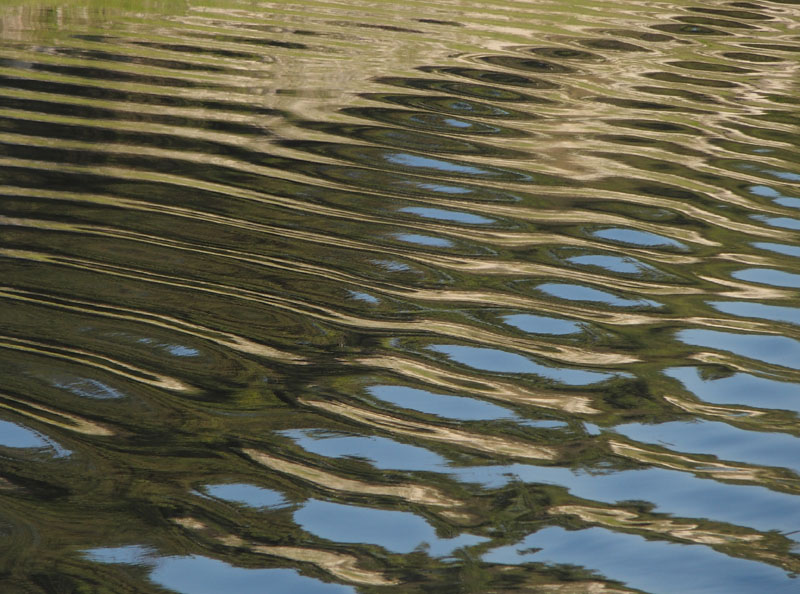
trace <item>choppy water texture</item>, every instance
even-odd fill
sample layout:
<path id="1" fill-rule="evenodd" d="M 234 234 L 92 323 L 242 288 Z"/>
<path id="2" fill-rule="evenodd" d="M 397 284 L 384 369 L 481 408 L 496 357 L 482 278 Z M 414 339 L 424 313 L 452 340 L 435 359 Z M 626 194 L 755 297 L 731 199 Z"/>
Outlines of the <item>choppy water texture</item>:
<path id="1" fill-rule="evenodd" d="M 350 1 L 262 2 L 246 0 L 4 0 L 0 7 L 0 589 L 4 593 L 556 593 L 797 593 L 800 569 L 800 6 L 797 1 Z"/>

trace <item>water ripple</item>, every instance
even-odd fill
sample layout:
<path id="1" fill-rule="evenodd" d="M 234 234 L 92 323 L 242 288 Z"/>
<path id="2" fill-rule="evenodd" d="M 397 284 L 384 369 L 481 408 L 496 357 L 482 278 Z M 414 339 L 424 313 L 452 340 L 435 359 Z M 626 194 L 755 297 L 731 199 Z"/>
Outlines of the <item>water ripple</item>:
<path id="1" fill-rule="evenodd" d="M 314 0 L 292 3 L 57 1 L 9 1 L 0 10 L 0 246 L 3 390 L 0 394 L 0 519 L 12 551 L 0 565 L 4 592 L 77 592 L 112 583 L 122 592 L 262 592 L 265 583 L 284 591 L 667 592 L 790 592 L 800 567 L 799 468 L 794 456 L 800 410 L 799 191 L 795 12 L 787 2 L 667 5 L 648 2 L 441 2 L 373 3 Z"/>

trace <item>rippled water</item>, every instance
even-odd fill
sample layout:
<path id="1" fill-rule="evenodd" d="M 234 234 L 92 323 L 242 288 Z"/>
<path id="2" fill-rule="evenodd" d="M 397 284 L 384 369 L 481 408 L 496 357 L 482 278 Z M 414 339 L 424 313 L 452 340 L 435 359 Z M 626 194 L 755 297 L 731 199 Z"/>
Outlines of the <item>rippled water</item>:
<path id="1" fill-rule="evenodd" d="M 797 1 L 442 1 L 6 0 L 0 3 L 0 366 L 0 586 L 3 593 L 510 593 L 787 593 L 800 591 L 800 125 L 800 6 Z"/>

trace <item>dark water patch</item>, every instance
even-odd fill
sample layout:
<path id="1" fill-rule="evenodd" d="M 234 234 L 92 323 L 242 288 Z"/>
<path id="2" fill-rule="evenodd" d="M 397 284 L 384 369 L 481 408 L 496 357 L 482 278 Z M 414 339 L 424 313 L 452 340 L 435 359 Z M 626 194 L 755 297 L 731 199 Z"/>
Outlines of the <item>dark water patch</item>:
<path id="1" fill-rule="evenodd" d="M 119 38 L 111 35 L 87 34 L 74 34 L 69 36 L 70 38 L 75 39 L 97 43 L 112 42 Z"/>
<path id="2" fill-rule="evenodd" d="M 375 82 L 404 88 L 435 91 L 494 101 L 521 102 L 536 102 L 538 98 L 516 91 L 489 86 L 442 80 L 405 78 L 397 77 L 380 77 L 375 79 Z"/>
<path id="3" fill-rule="evenodd" d="M 109 265 L 91 266 L 65 256 L 39 268 L 49 275 L 48 279 L 37 278 L 20 259 L 16 262 L 3 261 L 3 270 L 16 275 L 16 284 L 32 292 L 57 290 L 98 306 L 136 309 L 145 314 L 150 313 L 151 299 L 160 299 L 159 314 L 179 320 L 182 315 L 201 316 L 203 311 L 214 312 L 216 321 L 210 328 L 209 336 L 220 333 L 234 339 L 226 342 L 230 346 L 244 344 L 253 347 L 232 357 L 233 366 L 228 366 L 222 359 L 217 375 L 210 371 L 193 383 L 213 389 L 209 392 L 201 392 L 174 378 L 170 363 L 163 358 L 152 365 L 165 367 L 163 377 L 136 364 L 127 364 L 127 355 L 116 362 L 108 358 L 103 351 L 80 353 L 64 348 L 59 349 L 56 343 L 32 345 L 28 340 L 27 352 L 35 345 L 36 355 L 44 359 L 37 365 L 51 371 L 60 369 L 53 362 L 72 363 L 73 367 L 65 370 L 97 380 L 104 384 L 122 386 L 124 393 L 150 398 L 143 389 L 165 390 L 182 395 L 194 401 L 228 400 L 246 385 L 253 384 L 262 398 L 267 397 L 271 382 L 273 387 L 281 376 L 273 367 L 282 367 L 281 363 L 303 362 L 306 356 L 316 359 L 319 365 L 327 358 L 325 354 L 330 345 L 354 339 L 347 330 L 337 328 L 328 321 L 309 319 L 298 312 L 292 313 L 291 307 L 275 308 L 266 297 L 258 300 L 237 298 L 236 291 L 220 292 L 202 290 L 202 283 L 162 282 L 146 273 L 140 274 Z M 266 341 L 262 333 L 281 333 L 280 328 L 293 334 L 298 342 L 294 345 L 277 336 Z M 398 282 L 415 274 L 394 274 Z M 248 362 L 247 354 L 258 357 L 259 363 Z M 264 355 L 276 360 L 265 366 Z M 285 356 L 289 352 L 295 352 L 295 358 Z M 303 358 L 296 358 L 298 352 L 304 352 Z M 96 285 L 88 291 L 87 285 Z"/>
<path id="4" fill-rule="evenodd" d="M 435 19 L 425 18 L 417 19 L 418 22 L 448 26 L 459 27 L 463 27 L 463 24 L 455 21 L 446 21 Z"/>
<path id="5" fill-rule="evenodd" d="M 775 123 L 784 124 L 795 126 L 800 122 L 800 115 L 791 111 L 779 110 L 774 110 L 770 109 L 756 115 L 752 116 L 754 120 L 758 120 Z M 784 103 L 794 103 L 790 100 Z"/>
<path id="6" fill-rule="evenodd" d="M 250 365 L 239 357 L 186 334 L 165 331 L 148 325 L 129 322 L 122 326 L 118 320 L 110 321 L 97 316 L 60 311 L 59 341 L 49 339 L 49 333 L 40 333 L 36 320 L 40 315 L 47 315 L 48 309 L 19 303 L 6 303 L 5 308 L 15 315 L 14 323 L 7 326 L 6 336 L 25 336 L 27 341 L 38 341 L 38 352 L 45 353 L 51 348 L 57 351 L 65 346 L 77 354 L 99 354 L 109 367 L 122 367 L 109 362 L 117 361 L 126 362 L 144 371 L 143 376 L 176 378 L 169 381 L 161 380 L 160 385 L 180 391 L 189 391 L 185 386 L 192 385 L 214 390 L 240 386 L 251 372 Z M 99 250 L 107 249 L 107 245 L 86 238 L 86 257 L 95 257 L 95 244 L 99 243 Z M 60 252 L 59 238 L 53 238 L 51 253 Z M 153 249 L 151 255 L 159 255 L 158 250 Z M 177 374 L 174 367 L 181 367 Z"/>
<path id="7" fill-rule="evenodd" d="M 690 201 L 694 204 L 714 204 L 709 198 L 698 192 L 683 187 L 652 181 L 632 178 L 610 177 L 603 181 L 609 185 L 606 187 L 612 187 L 619 191 L 656 197 L 669 198 Z M 634 158 L 643 158 L 641 157 L 631 156 Z"/>
<path id="8" fill-rule="evenodd" d="M 270 243 L 287 253 L 297 241 L 289 231 L 303 215 L 301 210 L 293 217 L 289 217 L 288 210 L 265 206 L 251 200 L 234 198 L 222 193 L 196 189 L 186 185 L 163 183 L 132 183 L 128 180 L 109 176 L 72 174 L 53 171 L 41 171 L 34 175 L 26 176 L 23 169 L 6 167 L 1 172 L 3 181 L 23 187 L 42 188 L 49 190 L 68 190 L 80 179 L 86 192 L 110 192 L 121 197 L 139 201 L 136 207 L 149 213 L 147 218 L 141 218 L 141 226 L 132 226 L 130 221 L 125 222 L 123 205 L 112 207 L 95 207 L 97 221 L 118 221 L 124 227 L 137 229 L 145 233 L 152 233 L 159 229 L 168 234 L 177 217 L 182 223 L 170 233 L 191 239 L 194 233 L 204 233 L 203 224 L 208 223 L 219 225 L 211 236 L 224 247 L 236 247 L 237 237 L 258 244 L 258 234 L 270 230 L 257 222 L 278 217 L 285 227 L 271 229 Z M 379 196 L 348 191 L 335 191 L 324 187 L 282 180 L 271 189 L 277 195 L 323 204 L 343 206 L 358 210 L 361 205 L 369 209 L 382 210 L 386 200 Z M 410 184 L 413 180 L 403 176 L 401 188 L 413 196 L 415 188 L 425 198 L 438 195 L 447 198 L 513 202 L 525 199 L 533 202 L 529 196 L 443 182 Z M 54 215 L 65 217 L 77 207 L 66 201 L 64 209 L 53 207 Z M 14 207 L 26 212 L 19 204 L 30 204 L 34 210 L 41 203 L 28 198 L 13 202 Z M 321 245 L 326 241 L 325 235 L 320 236 L 306 235 L 308 241 L 314 240 Z M 158 205 L 168 205 L 160 220 Z M 328 250 L 333 259 L 342 255 L 336 250 Z M 91 221 L 90 211 L 83 210 L 82 216 Z M 298 244 L 307 250 L 312 248 L 307 244 Z M 256 221 L 255 229 L 251 221 Z"/>
<path id="9" fill-rule="evenodd" d="M 736 29 L 757 30 L 760 28 L 759 27 L 738 21 L 707 17 L 681 16 L 679 17 L 675 17 L 675 20 L 694 25 L 707 25 L 715 27 L 720 27 Z"/>
<path id="10" fill-rule="evenodd" d="M 279 145 L 328 157 L 341 159 L 376 168 L 446 176 L 524 183 L 533 182 L 534 176 L 525 172 L 504 167 L 481 165 L 471 162 L 428 156 L 424 153 L 392 150 L 362 145 L 342 144 L 319 142 L 286 140 L 279 142 Z"/>
<path id="11" fill-rule="evenodd" d="M 550 59 L 560 60 L 562 59 L 584 61 L 604 61 L 603 56 L 582 50 L 568 47 L 537 47 L 530 50 L 534 54 L 543 56 Z"/>
<path id="12" fill-rule="evenodd" d="M 709 111 L 692 108 L 668 104 L 639 100 L 622 98 L 608 97 L 597 97 L 592 100 L 599 103 L 603 103 L 625 108 L 641 110 L 678 112 L 700 114 L 707 113 Z"/>
<path id="13" fill-rule="evenodd" d="M 532 113 L 505 107 L 501 107 L 460 97 L 450 96 L 418 95 L 379 93 L 362 94 L 363 99 L 394 104 L 457 116 L 485 118 L 493 118 L 513 120 L 529 120 L 538 119 L 543 117 Z"/>
<path id="14" fill-rule="evenodd" d="M 738 60 L 747 62 L 764 63 L 784 62 L 784 59 L 773 56 L 748 52 L 723 52 L 721 55 L 729 59 Z"/>
<path id="15" fill-rule="evenodd" d="M 795 183 L 800 181 L 800 174 L 790 169 L 777 168 L 761 164 L 757 162 L 725 158 L 720 158 L 712 160 L 716 166 L 732 171 L 743 172 L 759 177 L 785 183 Z"/>
<path id="16" fill-rule="evenodd" d="M 676 38 L 671 36 L 658 33 L 654 33 L 647 31 L 642 31 L 623 29 L 613 29 L 609 30 L 600 31 L 613 36 L 633 38 L 648 42 L 662 43 L 672 41 L 676 41 Z"/>
<path id="17" fill-rule="evenodd" d="M 772 148 L 766 149 L 758 143 L 751 143 L 739 142 L 718 138 L 716 139 L 709 139 L 710 143 L 730 151 L 748 155 L 768 155 L 774 158 L 778 158 L 788 162 L 800 163 L 800 154 L 781 148 Z"/>
<path id="18" fill-rule="evenodd" d="M 241 20 L 234 20 L 222 19 L 218 20 L 212 19 L 205 22 L 221 29 L 236 29 L 284 35 L 297 35 L 305 37 L 317 37 L 341 40 L 353 40 L 354 36 L 338 31 L 313 30 L 307 29 L 299 29 L 293 26 L 283 25 L 284 26 L 263 24 Z M 205 36 L 212 36 L 220 34 L 219 32 L 205 31 L 201 31 L 194 29 L 185 33 L 186 35 Z M 319 47 L 312 48 L 317 50 L 324 49 Z M 276 47 L 284 47 L 277 45 Z M 294 49 L 290 47 L 286 49 Z"/>
<path id="19" fill-rule="evenodd" d="M 732 10 L 715 8 L 695 7 L 688 7 L 687 10 L 698 13 L 711 14 L 737 19 L 754 20 L 771 20 L 775 18 L 766 14 L 743 10 Z M 752 5 L 748 8 L 764 9 L 764 7 L 756 5 Z"/>
<path id="20" fill-rule="evenodd" d="M 675 97 L 701 103 L 718 103 L 719 101 L 709 94 L 699 93 L 682 89 L 678 89 L 667 87 L 658 87 L 638 85 L 631 88 L 637 91 L 662 96 Z"/>
<path id="21" fill-rule="evenodd" d="M 401 173 L 379 172 L 373 169 L 334 165 L 318 164 L 313 162 L 273 157 L 263 163 L 276 168 L 288 169 L 318 178 L 339 182 L 380 191 L 390 190 L 403 195 L 444 197 L 472 200 L 503 201 L 515 202 L 521 200 L 523 194 L 510 192 L 459 181 L 450 181 L 435 177 L 422 177 L 408 172 Z M 205 179 L 222 181 L 238 186 L 255 189 L 262 187 L 265 180 L 246 174 L 235 173 L 229 170 L 216 169 L 216 175 L 204 174 Z M 538 173 L 534 175 L 523 174 L 525 182 L 542 185 L 575 184 L 568 180 L 557 176 Z"/>
<path id="22" fill-rule="evenodd" d="M 92 50 L 81 48 L 49 48 L 45 53 L 80 59 L 116 62 L 176 70 L 210 72 L 231 73 L 235 71 L 225 67 L 208 64 L 197 64 L 187 61 L 183 61 L 134 55 L 97 50 Z"/>
<path id="23" fill-rule="evenodd" d="M 593 49 L 610 51 L 631 52 L 648 52 L 652 51 L 644 47 L 614 39 L 605 39 L 600 38 L 596 39 L 585 39 L 577 40 L 580 44 Z"/>
<path id="24" fill-rule="evenodd" d="M 282 111 L 239 102 L 210 99 L 202 100 L 189 97 L 127 90 L 123 91 L 99 86 L 31 79 L 0 75 L 0 87 L 18 89 L 52 94 L 58 96 L 87 98 L 92 99 L 136 103 L 169 107 L 197 108 L 263 115 L 281 115 Z M 79 113 L 81 109 L 90 109 L 86 104 L 67 103 L 30 99 L 25 99 L 35 105 L 69 105 Z M 4 101 L 8 102 L 16 100 L 9 97 L 3 97 Z M 102 110 L 106 108 L 92 106 L 91 109 Z M 114 110 L 113 113 L 124 114 L 122 110 Z"/>
<path id="25" fill-rule="evenodd" d="M 234 59 L 255 60 L 260 60 L 261 56 L 256 53 L 205 46 L 201 46 L 185 44 L 167 43 L 140 41 L 131 41 L 130 43 L 139 46 L 156 49 L 179 53 L 203 55 Z"/>
<path id="26" fill-rule="evenodd" d="M 776 43 L 743 43 L 742 45 L 746 47 L 776 51 L 791 52 L 800 52 L 800 45 L 774 44 Z"/>
<path id="27" fill-rule="evenodd" d="M 640 204 L 632 204 L 628 202 L 622 202 L 609 200 L 581 199 L 575 201 L 575 206 L 603 212 L 625 214 L 632 220 L 635 220 L 662 224 L 666 223 L 683 226 L 687 224 L 691 224 L 686 215 L 667 208 L 654 207 L 650 207 Z"/>
<path id="28" fill-rule="evenodd" d="M 642 155 L 627 153 L 618 153 L 597 152 L 593 154 L 609 159 L 617 160 L 637 169 L 659 173 L 665 173 L 713 184 L 720 187 L 724 187 L 737 183 L 734 179 L 728 179 L 718 174 L 698 171 L 682 164 Z"/>
<path id="29" fill-rule="evenodd" d="M 219 42 L 258 46 L 273 47 L 300 50 L 311 50 L 320 48 L 314 48 L 304 43 L 288 41 L 229 35 L 225 35 L 216 33 L 193 32 L 192 35 L 203 39 L 209 39 Z M 256 53 L 244 52 L 252 58 L 258 59 L 263 57 Z M 325 49 L 326 53 L 332 51 L 331 49 Z"/>
<path id="30" fill-rule="evenodd" d="M 516 86 L 535 89 L 549 90 L 560 88 L 557 84 L 541 79 L 528 77 L 516 74 L 493 70 L 462 67 L 423 66 L 418 68 L 420 71 L 441 74 L 446 74 L 458 76 L 475 80 L 485 83 L 498 85 Z M 533 102 L 550 102 L 549 100 L 539 97 L 529 96 Z"/>
<path id="31" fill-rule="evenodd" d="M 515 57 L 517 56 L 498 55 L 494 56 L 487 56 L 479 58 L 482 62 L 515 70 L 540 73 L 565 74 L 569 74 L 577 72 L 574 68 L 553 62 L 544 60 Z"/>
<path id="32" fill-rule="evenodd" d="M 643 76 L 649 78 L 670 83 L 689 84 L 714 88 L 734 88 L 740 85 L 734 82 L 728 81 L 704 78 L 702 79 L 669 72 L 651 72 L 643 74 Z"/>
<path id="33" fill-rule="evenodd" d="M 206 119 L 157 113 L 138 112 L 125 110 L 118 110 L 71 103 L 55 103 L 48 101 L 0 97 L 0 106 L 12 109 L 58 116 L 66 116 L 72 118 L 83 118 L 89 121 L 127 121 L 140 123 L 157 124 L 198 129 L 202 128 L 212 131 L 227 132 L 254 136 L 269 136 L 269 132 L 264 127 L 210 118 Z M 73 124 L 71 129 L 76 130 L 82 126 L 78 124 Z M 7 118 L 8 122 L 19 118 Z M 35 129 L 35 125 L 23 129 Z M 20 132 L 23 128 L 23 124 L 19 123 Z M 87 126 L 87 128 L 99 128 L 96 126 Z"/>
<path id="34" fill-rule="evenodd" d="M 135 151 L 111 154 L 99 151 L 93 152 L 17 145 L 16 149 L 7 144 L 8 149 L 18 157 L 37 159 L 46 159 L 54 163 L 73 163 L 79 165 L 113 165 L 138 170 L 148 169 L 168 174 L 183 175 L 190 179 L 203 180 L 251 190 L 260 191 L 265 185 L 278 178 L 248 172 L 240 169 L 215 165 L 198 166 L 193 161 L 135 154 Z M 339 178 L 360 177 L 359 172 L 369 178 L 368 170 L 361 170 L 340 166 L 319 166 L 305 161 L 272 156 L 261 155 L 249 159 L 281 169 L 310 173 L 316 176 Z M 280 193 L 288 192 L 296 196 L 310 196 L 314 194 L 314 186 L 287 182 L 276 183 L 273 192 Z M 413 179 L 399 176 L 396 183 L 406 186 L 424 185 L 426 178 Z M 472 190 L 453 185 L 462 194 L 469 195 Z M 42 180 L 42 186 L 52 187 L 45 176 Z M 447 185 L 439 182 L 443 192 L 447 194 Z M 86 173 L 86 184 L 92 184 L 91 176 Z M 14 169 L 8 168 L 6 173 L 13 175 Z M 98 177 L 96 181 L 102 185 L 104 178 Z M 437 188 L 431 187 L 430 191 L 435 192 Z M 180 188 L 180 181 L 175 182 Z"/>
<path id="35" fill-rule="evenodd" d="M 21 63 L 15 60 L 0 59 L 0 65 L 7 68 L 22 69 L 37 72 L 78 77 L 92 80 L 124 82 L 165 87 L 192 89 L 225 89 L 230 90 L 230 86 L 220 84 L 182 78 L 146 74 L 89 66 L 71 66 L 59 64 L 32 62 Z"/>
<path id="36" fill-rule="evenodd" d="M 529 156 L 528 152 L 499 147 L 475 141 L 401 128 L 363 125 L 316 121 L 294 121 L 293 125 L 306 129 L 347 137 L 374 144 L 414 150 L 424 147 L 427 152 L 466 155 L 480 155 L 519 159 Z"/>
<path id="37" fill-rule="evenodd" d="M 735 74 L 749 74 L 755 72 L 754 70 L 715 62 L 691 61 L 681 60 L 677 61 L 667 62 L 667 64 L 678 68 L 693 70 L 715 72 L 721 72 Z"/>
<path id="38" fill-rule="evenodd" d="M 704 136 L 707 134 L 700 129 L 680 124 L 655 120 L 618 120 L 606 120 L 610 125 L 639 130 L 649 130 L 653 132 L 665 132 L 679 134 L 689 134 L 697 136 Z"/>
<path id="39" fill-rule="evenodd" d="M 789 95 L 777 94 L 766 94 L 765 98 L 771 102 L 778 104 L 791 105 L 796 105 L 800 104 L 800 98 Z"/>
<path id="40" fill-rule="evenodd" d="M 731 35 L 730 33 L 697 24 L 692 24 L 688 23 L 680 24 L 674 23 L 676 24 L 670 24 L 652 25 L 650 28 L 678 35 L 705 35 L 724 36 Z"/>
<path id="41" fill-rule="evenodd" d="M 366 23 L 362 23 L 347 21 L 332 21 L 328 24 L 347 28 L 350 27 L 355 27 L 367 29 L 376 29 L 390 32 L 405 33 L 417 33 L 421 34 L 425 32 L 416 29 L 412 29 L 393 25 L 389 25 Z"/>
<path id="42" fill-rule="evenodd" d="M 186 175 L 191 178 L 257 191 L 262 191 L 273 178 L 219 165 L 207 165 L 199 167 L 191 161 L 152 156 L 137 155 L 132 151 L 128 153 L 107 153 L 102 151 L 75 150 L 0 143 L 0 153 L 22 158 L 86 166 L 110 166 L 125 167 L 134 170 L 149 170 L 167 174 Z M 423 194 L 483 200 L 519 200 L 513 194 L 488 188 L 409 174 L 379 173 L 375 170 L 337 165 L 328 165 L 276 156 L 260 155 L 250 161 L 282 170 L 290 170 L 320 178 L 378 190 L 389 188 L 402 194 Z M 548 185 L 568 182 L 560 178 L 544 174 L 531 175 L 522 173 L 509 177 L 517 181 Z M 421 172 L 437 171 L 441 174 L 441 167 L 422 167 Z M 469 168 L 455 175 L 471 177 Z M 429 159 L 435 165 L 445 161 Z M 408 170 L 404 163 L 400 163 L 402 171 Z M 483 171 L 475 168 L 475 176 Z M 455 165 L 453 167 L 472 167 Z"/>
<path id="43" fill-rule="evenodd" d="M 141 132 L 98 126 L 91 126 L 79 124 L 62 124 L 46 121 L 26 120 L 0 117 L 0 130 L 24 135 L 48 138 L 57 138 L 95 143 L 99 142 L 177 150 L 194 151 L 240 158 L 252 162 L 258 159 L 256 155 L 233 145 L 184 137 L 163 133 Z M 190 124 L 183 118 L 153 118 L 160 123 L 164 123 L 185 125 Z M 237 125 L 229 126 L 223 122 L 221 126 L 207 128 L 213 130 L 243 133 Z M 254 132 L 245 127 L 245 132 L 253 134 Z"/>
<path id="44" fill-rule="evenodd" d="M 597 139 L 617 145 L 621 144 L 633 146 L 649 147 L 670 152 L 679 155 L 698 157 L 704 157 L 706 153 L 677 143 L 647 138 L 642 136 L 622 135 L 613 135 L 605 134 L 603 135 L 597 135 Z M 617 122 L 613 125 L 619 125 Z"/>

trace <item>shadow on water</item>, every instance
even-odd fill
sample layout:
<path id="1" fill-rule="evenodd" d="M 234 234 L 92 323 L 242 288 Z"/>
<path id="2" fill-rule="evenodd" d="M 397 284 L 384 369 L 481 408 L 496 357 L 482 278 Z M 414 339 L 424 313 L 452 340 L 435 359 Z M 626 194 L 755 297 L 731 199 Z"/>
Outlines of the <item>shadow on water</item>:
<path id="1" fill-rule="evenodd" d="M 796 2 L 661 5 L 629 1 L 599 8 L 589 3 L 233 3 L 216 0 L 41 0 L 0 6 L 0 287 L 2 382 L 0 393 L 0 518 L 5 536 L 0 590 L 11 593 L 429 592 L 706 593 L 796 592 L 800 567 L 800 468 L 797 463 L 800 404 L 800 247 Z"/>

